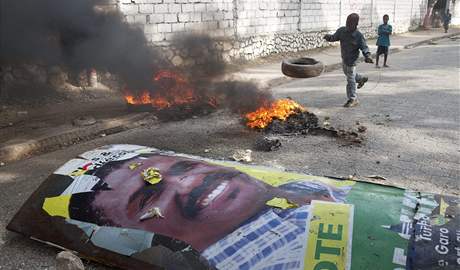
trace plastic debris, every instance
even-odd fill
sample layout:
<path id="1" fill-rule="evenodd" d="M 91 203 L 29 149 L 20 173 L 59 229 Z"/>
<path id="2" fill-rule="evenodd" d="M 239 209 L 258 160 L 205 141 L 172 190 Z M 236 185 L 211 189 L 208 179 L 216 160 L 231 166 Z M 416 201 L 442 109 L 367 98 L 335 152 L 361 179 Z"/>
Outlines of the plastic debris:
<path id="1" fill-rule="evenodd" d="M 266 205 L 283 209 L 294 208 L 298 207 L 299 205 L 288 200 L 284 198 L 282 198 L 276 197 L 266 202 Z"/>
<path id="2" fill-rule="evenodd" d="M 209 153 L 211 150 L 209 149 L 205 149 L 204 151 L 205 153 Z"/>
<path id="3" fill-rule="evenodd" d="M 143 164 L 140 162 L 137 162 L 129 164 L 129 168 L 130 170 L 134 170 Z"/>
<path id="4" fill-rule="evenodd" d="M 164 217 L 161 212 L 161 209 L 158 207 L 154 207 L 150 209 L 144 214 L 140 217 L 140 221 L 141 221 L 152 218 L 164 218 Z"/>
<path id="5" fill-rule="evenodd" d="M 59 253 L 58 253 L 56 257 L 56 269 L 59 270 L 84 270 L 85 268 L 80 258 L 71 252 L 67 251 L 63 251 Z"/>
<path id="6" fill-rule="evenodd" d="M 162 176 L 159 169 L 154 167 L 150 167 L 146 169 L 141 173 L 143 178 L 145 181 L 150 183 L 151 184 L 155 184 L 159 183 L 162 179 Z"/>
<path id="7" fill-rule="evenodd" d="M 0 166 L 5 166 L 6 164 L 4 162 L 0 162 Z"/>

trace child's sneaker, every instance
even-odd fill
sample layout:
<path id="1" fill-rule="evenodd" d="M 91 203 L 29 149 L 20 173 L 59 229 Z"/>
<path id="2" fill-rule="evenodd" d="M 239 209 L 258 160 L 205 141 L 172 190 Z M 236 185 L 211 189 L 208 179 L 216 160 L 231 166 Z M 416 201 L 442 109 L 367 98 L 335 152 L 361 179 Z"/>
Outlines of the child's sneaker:
<path id="1" fill-rule="evenodd" d="M 359 89 L 363 87 L 364 85 L 368 80 L 368 78 L 366 77 L 362 77 L 362 78 L 359 82 L 358 80 L 358 84 L 357 88 Z"/>

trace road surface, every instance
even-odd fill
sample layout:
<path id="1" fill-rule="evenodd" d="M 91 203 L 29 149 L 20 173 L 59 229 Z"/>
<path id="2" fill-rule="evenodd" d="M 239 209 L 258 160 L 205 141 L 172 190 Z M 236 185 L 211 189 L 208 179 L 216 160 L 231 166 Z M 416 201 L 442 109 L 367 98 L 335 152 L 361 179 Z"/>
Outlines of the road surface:
<path id="1" fill-rule="evenodd" d="M 359 92 L 360 106 L 350 109 L 341 107 L 345 101 L 345 78 L 341 71 L 334 71 L 313 79 L 297 80 L 273 89 L 274 95 L 280 98 L 290 96 L 318 115 L 321 121 L 328 116 L 332 125 L 346 129 L 355 127 L 357 122 L 367 127 L 366 142 L 359 146 L 347 146 L 333 138 L 317 136 L 290 136 L 281 138 L 283 147 L 275 152 L 253 152 L 254 163 L 319 175 L 346 176 L 355 174 L 361 177 L 372 175 L 385 176 L 387 183 L 426 191 L 458 195 L 460 191 L 460 80 L 459 76 L 460 60 L 460 42 L 446 38 L 434 45 L 425 45 L 389 56 L 389 69 L 375 69 L 373 65 L 359 64 L 358 69 L 369 76 L 369 81 Z M 54 269 L 54 259 L 57 249 L 41 244 L 5 230 L 6 224 L 27 198 L 54 169 L 79 153 L 105 144 L 116 143 L 127 143 L 144 145 L 213 158 L 228 158 L 235 150 L 252 148 L 255 140 L 264 134 L 245 129 L 239 117 L 225 112 L 218 112 L 209 116 L 178 122 L 164 123 L 119 133 L 57 151 L 10 164 L 0 168 L 0 269 Z M 107 269 L 95 264 L 89 264 L 87 269 Z"/>

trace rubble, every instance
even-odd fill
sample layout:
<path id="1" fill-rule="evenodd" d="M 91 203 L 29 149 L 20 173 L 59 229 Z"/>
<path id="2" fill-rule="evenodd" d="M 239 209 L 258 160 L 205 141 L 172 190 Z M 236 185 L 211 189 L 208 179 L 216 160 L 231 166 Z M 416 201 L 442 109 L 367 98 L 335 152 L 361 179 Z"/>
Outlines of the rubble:
<path id="1" fill-rule="evenodd" d="M 363 126 L 359 126 L 358 128 L 358 132 L 363 133 L 367 131 L 367 127 Z"/>
<path id="2" fill-rule="evenodd" d="M 251 162 L 252 160 L 252 156 L 251 158 L 252 151 L 248 149 L 244 150 L 236 150 L 232 156 L 231 158 L 236 161 L 241 162 Z"/>
<path id="3" fill-rule="evenodd" d="M 278 150 L 281 146 L 282 145 L 280 139 L 277 137 L 269 136 L 265 136 L 261 138 L 259 138 L 256 140 L 254 148 L 257 150 L 262 151 L 266 151 L 266 152 Z"/>
<path id="4" fill-rule="evenodd" d="M 353 129 L 348 130 L 342 129 L 337 129 L 332 126 L 331 127 L 330 118 L 326 116 L 322 126 L 320 126 L 318 117 L 314 114 L 307 111 L 297 111 L 296 113 L 291 115 L 284 120 L 274 119 L 264 130 L 265 132 L 283 135 L 310 135 L 334 137 L 342 140 L 347 144 L 359 144 L 364 141 L 364 137 L 357 133 L 364 133 L 367 131 L 367 127 L 363 126 L 359 122 L 355 122 L 358 126 L 356 131 Z M 256 143 L 263 146 L 263 142 Z"/>
<path id="5" fill-rule="evenodd" d="M 84 270 L 85 268 L 80 258 L 72 253 L 73 252 L 65 251 L 61 251 L 56 257 L 56 269 L 59 270 Z"/>
<path id="6" fill-rule="evenodd" d="M 96 119 L 94 117 L 90 116 L 80 116 L 72 121 L 73 125 L 76 126 L 88 126 L 92 125 L 96 123 Z"/>

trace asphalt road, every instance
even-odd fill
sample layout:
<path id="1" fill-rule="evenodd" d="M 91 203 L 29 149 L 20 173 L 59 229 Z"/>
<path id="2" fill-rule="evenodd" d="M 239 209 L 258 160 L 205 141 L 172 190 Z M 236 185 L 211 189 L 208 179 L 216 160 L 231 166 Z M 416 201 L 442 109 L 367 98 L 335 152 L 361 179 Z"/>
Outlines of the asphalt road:
<path id="1" fill-rule="evenodd" d="M 283 147 L 275 152 L 253 152 L 254 163 L 319 175 L 347 176 L 355 174 L 359 176 L 378 175 L 386 177 L 386 183 L 431 192 L 459 195 L 460 187 L 460 42 L 447 39 L 432 45 L 425 45 L 389 56 L 389 69 L 375 69 L 373 65 L 359 64 L 358 69 L 369 76 L 369 81 L 359 92 L 361 105 L 352 109 L 341 107 L 345 101 L 345 78 L 341 71 L 332 72 L 313 79 L 296 80 L 273 89 L 274 96 L 281 97 L 289 96 L 307 107 L 323 120 L 326 115 L 333 126 L 347 129 L 356 127 L 356 121 L 367 127 L 366 141 L 358 146 L 348 146 L 333 138 L 318 136 L 290 136 L 281 138 Z M 246 129 L 241 123 L 240 117 L 224 112 L 217 112 L 209 116 L 177 122 L 164 123 L 136 129 L 105 137 L 57 151 L 10 164 L 0 168 L 0 269 L 54 269 L 54 258 L 58 250 L 6 231 L 5 226 L 26 199 L 52 171 L 69 159 L 84 151 L 106 144 L 115 143 L 128 143 L 146 145 L 168 150 L 215 158 L 229 158 L 235 149 L 252 149 L 255 139 L 264 134 Z M 88 269 L 107 269 L 95 264 L 88 264 Z"/>

